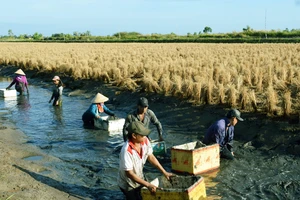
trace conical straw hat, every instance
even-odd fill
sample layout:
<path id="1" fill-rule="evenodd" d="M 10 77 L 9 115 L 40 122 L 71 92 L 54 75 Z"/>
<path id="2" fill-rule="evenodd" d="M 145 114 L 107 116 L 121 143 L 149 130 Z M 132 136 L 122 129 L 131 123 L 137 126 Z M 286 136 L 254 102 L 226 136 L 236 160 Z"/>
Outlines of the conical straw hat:
<path id="1" fill-rule="evenodd" d="M 18 69 L 15 73 L 15 74 L 24 75 L 26 74 L 21 70 L 23 69 Z"/>
<path id="2" fill-rule="evenodd" d="M 101 103 L 105 102 L 109 100 L 109 98 L 99 93 L 97 93 L 97 95 L 93 98 L 91 102 L 94 103 Z"/>

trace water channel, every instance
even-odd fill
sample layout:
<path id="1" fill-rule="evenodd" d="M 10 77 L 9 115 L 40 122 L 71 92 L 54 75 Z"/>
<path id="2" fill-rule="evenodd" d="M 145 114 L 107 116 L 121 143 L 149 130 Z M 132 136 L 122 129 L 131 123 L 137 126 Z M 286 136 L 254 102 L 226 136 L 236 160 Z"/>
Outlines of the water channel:
<path id="1" fill-rule="evenodd" d="M 0 99 L 0 110 L 5 110 L 8 114 L 1 120 L 10 120 L 27 135 L 29 143 L 38 147 L 44 152 L 58 159 L 50 162 L 42 162 L 47 170 L 39 175 L 53 178 L 62 185 L 65 191 L 73 195 L 86 197 L 88 199 L 123 199 L 123 195 L 119 190 L 116 183 L 116 179 L 118 171 L 118 157 L 123 141 L 121 134 L 110 135 L 109 133 L 98 130 L 84 128 L 80 117 L 90 104 L 90 100 L 82 96 L 70 96 L 64 94 L 62 107 L 57 108 L 48 103 L 51 93 L 50 88 L 30 85 L 30 95 L 19 96 L 11 99 Z M 220 169 L 216 172 L 204 175 L 207 188 L 208 199 L 297 199 L 300 195 L 300 158 L 290 155 L 279 155 L 271 151 L 258 150 L 251 148 L 244 148 L 243 144 L 237 141 L 236 145 L 238 150 L 237 158 L 233 161 L 222 160 Z M 160 120 L 164 127 L 164 132 L 168 133 L 165 138 L 167 146 L 177 145 L 197 140 L 197 135 L 185 135 L 185 128 L 171 127 L 167 121 L 171 119 L 161 116 Z M 158 158 L 166 169 L 171 171 L 170 156 L 170 150 L 165 157 Z M 161 174 L 148 164 L 145 170 L 146 175 L 151 178 Z M 0 88 L 6 88 L 12 79 L 1 77 L 0 82 Z M 126 109 L 114 107 L 118 117 L 126 117 Z M 30 158 L 24 158 L 32 162 L 42 160 L 41 156 L 37 155 Z"/>

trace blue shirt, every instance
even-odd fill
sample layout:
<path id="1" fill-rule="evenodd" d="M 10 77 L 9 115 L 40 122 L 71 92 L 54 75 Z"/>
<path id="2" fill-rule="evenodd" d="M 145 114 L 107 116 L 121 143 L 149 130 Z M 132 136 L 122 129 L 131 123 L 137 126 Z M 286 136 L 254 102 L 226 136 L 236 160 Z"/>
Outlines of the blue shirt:
<path id="1" fill-rule="evenodd" d="M 230 122 L 228 118 L 224 118 L 217 121 L 209 127 L 206 133 L 204 138 L 203 143 L 208 145 L 209 144 L 217 143 L 219 144 L 221 148 L 229 144 L 231 148 L 232 146 L 234 135 L 234 126 L 228 124 L 230 123 Z"/>
<path id="2" fill-rule="evenodd" d="M 84 121 L 90 121 L 95 119 L 93 118 L 97 118 L 95 117 L 102 115 L 100 114 L 102 113 L 98 112 L 98 108 L 96 103 L 92 103 L 86 112 L 83 114 L 82 119 Z M 105 106 L 105 104 L 102 104 L 103 109 L 105 113 L 112 116 L 113 115 L 115 114 L 110 110 L 110 109 Z"/>

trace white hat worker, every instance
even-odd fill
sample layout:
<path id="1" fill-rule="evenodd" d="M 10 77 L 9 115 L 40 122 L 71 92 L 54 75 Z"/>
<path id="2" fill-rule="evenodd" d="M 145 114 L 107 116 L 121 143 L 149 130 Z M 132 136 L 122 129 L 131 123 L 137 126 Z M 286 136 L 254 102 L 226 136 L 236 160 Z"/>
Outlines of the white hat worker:
<path id="1" fill-rule="evenodd" d="M 22 69 L 19 69 L 14 73 L 20 75 L 25 75 L 25 74 Z"/>
<path id="2" fill-rule="evenodd" d="M 109 100 L 109 98 L 105 96 L 100 93 L 96 93 L 98 94 L 93 98 L 91 102 L 94 103 L 103 103 Z"/>
<path id="3" fill-rule="evenodd" d="M 59 80 L 60 80 L 60 77 L 58 76 L 54 76 L 52 80 L 54 81 Z"/>

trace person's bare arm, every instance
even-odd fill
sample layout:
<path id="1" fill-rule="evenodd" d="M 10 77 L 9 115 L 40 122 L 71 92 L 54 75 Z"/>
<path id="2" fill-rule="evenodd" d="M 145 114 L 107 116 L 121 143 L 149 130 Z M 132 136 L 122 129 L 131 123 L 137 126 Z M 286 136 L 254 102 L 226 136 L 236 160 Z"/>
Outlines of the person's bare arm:
<path id="1" fill-rule="evenodd" d="M 16 83 L 15 78 L 7 88 L 6 87 L 7 90 Z"/>
<path id="2" fill-rule="evenodd" d="M 173 174 L 166 171 L 159 162 L 156 157 L 152 154 L 148 156 L 148 161 L 154 166 L 161 171 L 168 180 L 170 179 L 170 176 L 174 176 Z"/>
<path id="3" fill-rule="evenodd" d="M 150 119 L 153 124 L 154 125 L 156 126 L 158 135 L 159 136 L 159 140 L 162 141 L 164 140 L 162 136 L 163 132 L 161 123 L 160 122 L 153 111 L 151 110 L 149 110 L 147 111 L 150 116 Z"/>
<path id="4" fill-rule="evenodd" d="M 29 94 L 29 91 L 28 86 L 29 85 L 25 84 L 25 89 L 26 87 L 27 94 Z"/>
<path id="5" fill-rule="evenodd" d="M 142 179 L 136 175 L 133 171 L 134 170 L 128 170 L 130 171 L 125 171 L 126 176 L 135 182 L 146 187 L 147 187 L 150 192 L 155 193 L 157 188 L 155 185 L 153 185 L 150 183 Z"/>

